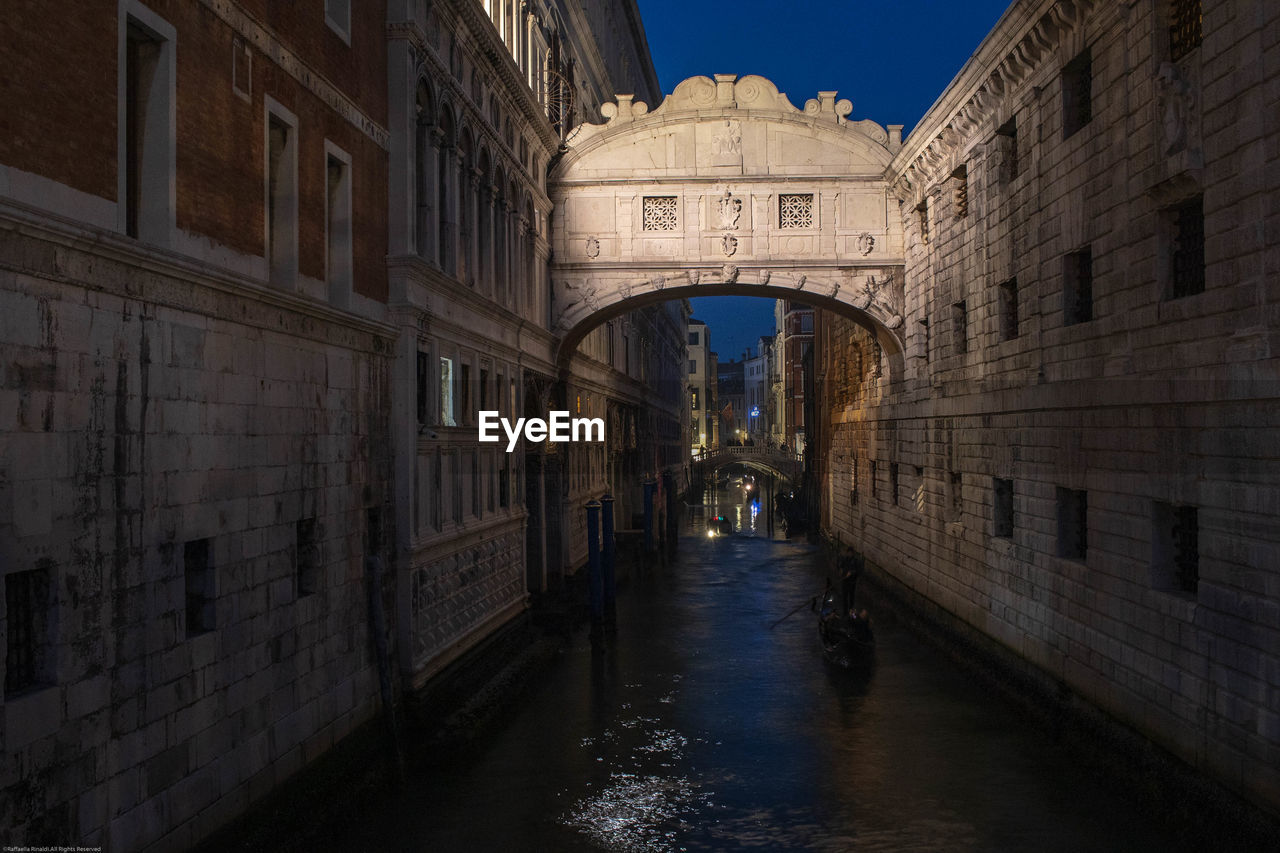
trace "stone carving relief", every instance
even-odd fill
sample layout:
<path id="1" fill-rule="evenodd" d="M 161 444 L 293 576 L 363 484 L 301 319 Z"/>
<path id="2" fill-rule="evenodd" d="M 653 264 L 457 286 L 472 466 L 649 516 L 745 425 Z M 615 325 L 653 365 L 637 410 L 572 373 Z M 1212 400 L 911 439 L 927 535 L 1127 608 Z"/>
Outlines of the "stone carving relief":
<path id="1" fill-rule="evenodd" d="M 767 285 L 769 283 L 771 275 L 771 270 L 761 270 L 759 274 L 759 284 L 763 285 Z"/>
<path id="2" fill-rule="evenodd" d="M 803 289 L 807 280 L 807 275 L 800 274 L 802 275 L 797 276 L 795 280 L 794 289 L 799 290 Z"/>
<path id="3" fill-rule="evenodd" d="M 1171 62 L 1163 62 L 1160 68 L 1157 79 L 1157 107 L 1160 121 L 1162 154 L 1169 156 L 1187 149 L 1191 143 L 1191 125 L 1195 102 L 1193 87 L 1179 67 Z"/>
<path id="4" fill-rule="evenodd" d="M 723 127 L 712 137 L 711 146 L 712 154 L 717 157 L 725 156 L 740 157 L 741 153 L 741 130 L 740 121 L 730 120 L 725 122 Z"/>
<path id="5" fill-rule="evenodd" d="M 697 270 L 690 270 L 687 274 L 690 284 L 695 285 L 699 284 L 701 275 L 701 272 Z"/>
<path id="6" fill-rule="evenodd" d="M 873 251 L 875 244 L 875 238 L 870 234 L 865 232 L 857 238 L 857 247 L 859 252 L 863 255 L 868 255 Z"/>
<path id="7" fill-rule="evenodd" d="M 722 251 L 726 257 L 731 257 L 736 253 L 738 246 L 738 238 L 731 234 L 724 234 L 721 239 L 721 247 Z"/>
<path id="8" fill-rule="evenodd" d="M 659 291 L 665 288 L 666 282 L 666 275 L 657 275 L 650 281 L 654 289 Z"/>
<path id="9" fill-rule="evenodd" d="M 726 264 L 722 267 L 721 274 L 724 283 L 728 284 L 732 284 L 737 282 L 739 275 L 739 269 L 736 265 Z"/>
<path id="10" fill-rule="evenodd" d="M 587 257 L 593 259 L 598 257 L 600 253 L 600 241 L 595 237 L 594 236 L 586 238 L 585 251 Z"/>
<path id="11" fill-rule="evenodd" d="M 723 229 L 736 229 L 741 215 L 743 201 L 739 198 L 734 198 L 730 190 L 726 188 L 723 195 L 716 199 L 716 205 L 718 228 Z"/>

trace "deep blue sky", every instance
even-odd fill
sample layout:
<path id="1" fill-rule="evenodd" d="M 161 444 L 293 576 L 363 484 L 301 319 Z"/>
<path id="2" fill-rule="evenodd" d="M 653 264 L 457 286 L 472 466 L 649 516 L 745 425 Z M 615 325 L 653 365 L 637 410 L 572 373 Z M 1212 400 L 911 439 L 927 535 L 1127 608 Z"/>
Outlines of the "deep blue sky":
<path id="1" fill-rule="evenodd" d="M 667 94 L 686 77 L 720 73 L 757 74 L 770 78 L 798 109 L 820 90 L 835 90 L 853 103 L 852 119 L 870 118 L 882 124 L 904 124 L 904 137 L 950 82 L 1011 2 L 1007 0 L 982 0 L 911 2 L 855 0 L 729 0 L 637 0 L 660 83 Z M 711 297 L 692 300 L 695 316 L 709 324 L 713 347 L 724 360 L 738 356 L 762 334 L 772 333 L 773 301 L 749 297 Z"/>

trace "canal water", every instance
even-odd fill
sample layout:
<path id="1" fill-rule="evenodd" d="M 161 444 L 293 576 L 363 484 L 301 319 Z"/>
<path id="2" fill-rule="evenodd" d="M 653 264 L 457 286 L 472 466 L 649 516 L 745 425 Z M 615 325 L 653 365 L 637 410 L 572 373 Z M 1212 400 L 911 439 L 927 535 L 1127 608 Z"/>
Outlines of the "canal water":
<path id="1" fill-rule="evenodd" d="M 756 850 L 885 851 L 1122 851 L 1183 849 L 1182 842 L 1112 788 L 1079 769 L 1056 743 L 906 628 L 885 617 L 876 621 L 877 664 L 868 675 L 854 676 L 825 665 L 809 607 L 773 626 L 786 613 L 821 591 L 826 568 L 817 549 L 768 536 L 764 515 L 748 503 L 722 491 L 694 510 L 676 561 L 632 580 L 618 594 L 618 633 L 605 653 L 594 652 L 581 631 L 494 737 L 442 765 L 428 767 L 348 837 L 334 840 L 337 849 L 449 851 L 682 851 Z M 736 523 L 734 535 L 710 538 L 704 521 L 724 514 Z M 863 594 L 858 603 L 875 613 L 875 600 Z"/>

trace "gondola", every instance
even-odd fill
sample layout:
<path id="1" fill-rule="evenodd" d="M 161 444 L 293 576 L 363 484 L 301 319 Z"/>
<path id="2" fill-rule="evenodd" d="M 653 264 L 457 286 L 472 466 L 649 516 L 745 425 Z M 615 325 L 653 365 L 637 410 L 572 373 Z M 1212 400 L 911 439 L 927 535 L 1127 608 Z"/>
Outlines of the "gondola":
<path id="1" fill-rule="evenodd" d="M 857 670 L 869 669 L 873 665 L 875 654 L 875 641 L 869 618 L 865 610 L 858 612 L 845 612 L 841 605 L 841 597 L 835 589 L 828 589 L 824 595 L 819 613 L 818 630 L 825 658 L 831 663 L 844 669 Z"/>

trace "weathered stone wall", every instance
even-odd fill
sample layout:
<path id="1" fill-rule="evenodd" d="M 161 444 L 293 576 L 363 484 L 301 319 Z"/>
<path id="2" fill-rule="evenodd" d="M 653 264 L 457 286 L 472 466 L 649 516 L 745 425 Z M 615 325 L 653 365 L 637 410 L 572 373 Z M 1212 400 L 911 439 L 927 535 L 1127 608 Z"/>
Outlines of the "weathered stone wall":
<path id="1" fill-rule="evenodd" d="M 1275 510 L 1280 503 L 1280 361 L 1275 357 L 1277 284 L 1268 267 L 1269 199 L 1280 188 L 1267 142 L 1280 132 L 1276 111 L 1263 108 L 1267 61 L 1279 54 L 1280 10 L 1245 0 L 1205 5 L 1203 42 L 1175 62 L 1170 56 L 1166 4 L 1016 3 L 894 160 L 907 235 L 906 358 L 901 373 L 874 378 L 872 342 L 849 322 L 826 315 L 820 322 L 818 380 L 825 389 L 822 457 L 830 475 L 822 512 L 829 529 L 913 589 L 1014 650 L 1081 696 L 1256 802 L 1280 809 L 1280 656 L 1280 528 Z M 1171 235 L 1170 206 L 1203 193 L 1204 291 L 1174 298 L 1169 276 L 1179 238 Z M 1092 116 L 1078 131 L 1064 132 L 1063 69 L 1086 49 L 1091 53 Z M 1092 257 L 1091 319 L 1064 319 L 1064 255 L 1089 247 Z M 1170 561 L 1171 511 L 1192 507 L 1198 582 L 1180 585 Z M 1085 493 L 1084 547 L 1075 551 L 1065 490 Z M 999 515 L 995 479 L 1012 482 L 1012 530 L 996 529 Z M 1011 335 L 1000 285 L 1016 277 L 1017 331 Z M 1016 124 L 1016 171 L 1007 134 L 1010 119 Z"/>
<path id="2" fill-rule="evenodd" d="M 149 255 L 126 240 L 100 236 L 91 249 L 77 237 L 4 216 L 0 221 L 0 552 L 7 589 L 20 572 L 39 571 L 49 583 L 43 634 L 33 640 L 45 664 L 34 685 L 6 692 L 3 705 L 0 810 L 7 844 L 80 841 L 121 850 L 186 847 L 317 756 L 376 710 L 377 681 L 368 617 L 363 544 L 370 511 L 389 529 L 389 329 L 340 317 L 319 304 L 206 273 L 167 256 Z M 187 543 L 206 541 L 214 600 L 206 631 L 192 623 Z M 17 628 L 7 617 L 1 626 L 12 649 Z"/>

